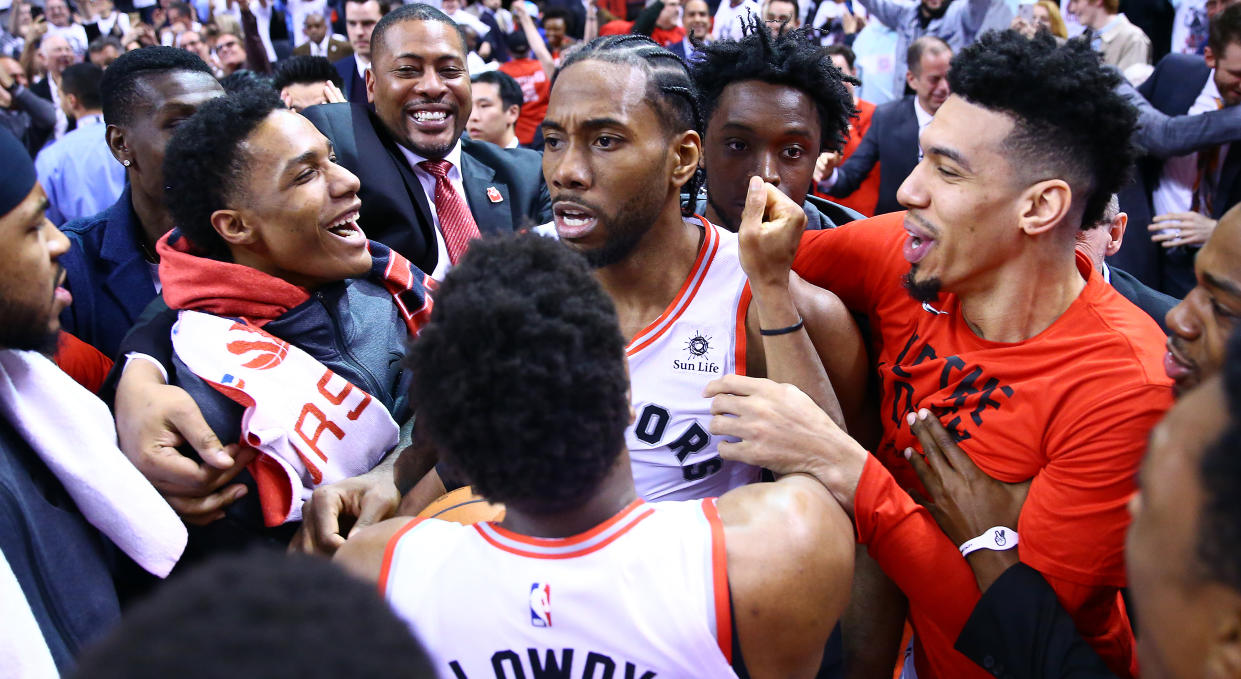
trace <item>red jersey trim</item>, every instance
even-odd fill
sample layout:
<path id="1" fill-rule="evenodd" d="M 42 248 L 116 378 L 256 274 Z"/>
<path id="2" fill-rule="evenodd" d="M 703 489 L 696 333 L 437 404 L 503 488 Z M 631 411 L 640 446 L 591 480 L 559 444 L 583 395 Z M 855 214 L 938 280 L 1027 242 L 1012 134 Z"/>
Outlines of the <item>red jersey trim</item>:
<path id="1" fill-rule="evenodd" d="M 734 370 L 734 374 L 745 376 L 747 372 L 746 355 L 747 346 L 746 319 L 749 306 L 752 300 L 752 292 L 747 279 L 740 296 L 736 316 Z"/>
<path id="2" fill-rule="evenodd" d="M 474 527 L 482 538 L 496 548 L 524 558 L 549 559 L 563 559 L 581 557 L 600 550 L 622 536 L 639 523 L 654 514 L 655 510 L 649 507 L 634 516 L 634 511 L 627 508 L 617 517 L 632 517 L 629 521 L 613 526 L 611 530 L 605 533 L 599 533 L 599 526 L 591 530 L 600 538 L 577 549 L 565 549 L 565 540 L 572 540 L 579 543 L 585 534 L 564 539 L 533 538 L 528 536 L 522 536 L 506 531 L 492 523 L 475 524 Z M 519 544 L 529 545 L 533 549 L 522 549 Z M 616 516 L 607 523 L 615 524 Z M 636 504 L 644 504 L 639 499 Z"/>
<path id="3" fill-rule="evenodd" d="M 711 224 L 702 217 L 695 216 L 703 224 L 706 236 L 703 241 L 690 274 L 685 281 L 674 299 L 659 317 L 636 335 L 630 342 L 626 349 L 626 356 L 632 356 L 652 343 L 671 327 L 689 305 L 702 283 L 719 247 L 720 239 L 715 226 Z"/>
<path id="4" fill-rule="evenodd" d="M 397 545 L 401 538 L 414 527 L 425 520 L 422 518 L 414 518 L 399 530 L 391 537 L 386 545 L 380 573 L 378 581 L 378 589 L 381 596 L 386 595 L 386 591 L 390 574 L 393 559 Z"/>
<path id="5" fill-rule="evenodd" d="M 715 498 L 707 498 L 702 501 L 702 508 L 710 526 L 712 547 L 711 549 L 716 633 L 718 645 L 727 662 L 732 664 L 732 622 L 730 598 L 728 589 L 727 558 L 723 524 L 719 516 Z"/>

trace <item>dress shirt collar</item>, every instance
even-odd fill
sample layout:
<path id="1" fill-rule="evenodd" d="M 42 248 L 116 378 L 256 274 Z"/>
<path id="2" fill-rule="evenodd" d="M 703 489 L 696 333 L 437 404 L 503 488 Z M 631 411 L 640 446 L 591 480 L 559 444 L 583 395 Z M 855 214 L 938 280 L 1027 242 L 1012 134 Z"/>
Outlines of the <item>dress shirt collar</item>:
<path id="1" fill-rule="evenodd" d="M 457 142 L 453 147 L 443 158 L 450 162 L 452 166 L 448 173 L 448 180 L 464 181 L 461 171 L 461 143 L 459 138 Z M 398 147 L 416 173 L 427 173 L 418 164 L 428 159 L 398 144 Z"/>

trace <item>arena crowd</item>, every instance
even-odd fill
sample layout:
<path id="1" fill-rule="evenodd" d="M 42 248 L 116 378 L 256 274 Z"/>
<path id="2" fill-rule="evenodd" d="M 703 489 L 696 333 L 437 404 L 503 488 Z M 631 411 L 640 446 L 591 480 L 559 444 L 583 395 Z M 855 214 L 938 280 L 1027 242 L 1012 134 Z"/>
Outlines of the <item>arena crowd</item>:
<path id="1" fill-rule="evenodd" d="M 0 0 L 0 536 L 0 677 L 812 678 L 1241 677 L 1241 176 L 1241 15 L 1235 0 L 431 0 Z"/>

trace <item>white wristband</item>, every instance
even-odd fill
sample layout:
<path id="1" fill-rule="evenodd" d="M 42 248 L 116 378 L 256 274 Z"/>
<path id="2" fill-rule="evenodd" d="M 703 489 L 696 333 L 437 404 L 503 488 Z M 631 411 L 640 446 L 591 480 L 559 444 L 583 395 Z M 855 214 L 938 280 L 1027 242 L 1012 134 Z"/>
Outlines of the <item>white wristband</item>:
<path id="1" fill-rule="evenodd" d="M 1015 548 L 1019 541 L 1018 534 L 1015 530 L 1001 526 L 996 526 L 987 530 L 981 535 L 965 542 L 959 548 L 963 557 L 981 549 L 989 549 L 995 551 L 1003 551 Z"/>

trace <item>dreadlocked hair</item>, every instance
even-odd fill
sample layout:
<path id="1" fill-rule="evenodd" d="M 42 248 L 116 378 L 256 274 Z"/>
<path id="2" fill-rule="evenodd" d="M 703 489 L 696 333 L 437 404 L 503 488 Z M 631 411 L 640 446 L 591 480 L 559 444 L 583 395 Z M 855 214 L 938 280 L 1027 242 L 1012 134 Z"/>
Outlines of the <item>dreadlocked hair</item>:
<path id="1" fill-rule="evenodd" d="M 704 109 L 705 120 L 710 120 L 725 89 L 735 82 L 758 81 L 791 87 L 802 92 L 814 102 L 818 114 L 821 131 L 821 150 L 840 151 L 845 142 L 850 119 L 855 113 L 851 95 L 844 83 L 861 84 L 856 79 L 842 74 L 832 63 L 830 54 L 814 38 L 813 30 L 807 27 L 785 32 L 774 38 L 758 17 L 752 16 L 745 22 L 743 38 L 737 41 L 723 40 L 702 46 L 695 54 L 692 72 Z"/>
<path id="2" fill-rule="evenodd" d="M 705 120 L 697 90 L 686 63 L 679 57 L 643 35 L 623 34 L 596 38 L 570 53 L 552 77 L 552 88 L 559 74 L 575 63 L 592 60 L 620 64 L 627 64 L 642 68 L 647 77 L 646 99 L 656 110 L 669 135 L 691 130 L 705 134 Z M 692 216 L 697 197 L 705 181 L 703 171 L 699 168 L 682 188 L 681 193 L 689 197 L 681 206 L 683 216 Z"/>

